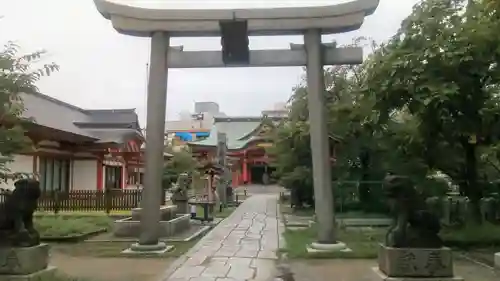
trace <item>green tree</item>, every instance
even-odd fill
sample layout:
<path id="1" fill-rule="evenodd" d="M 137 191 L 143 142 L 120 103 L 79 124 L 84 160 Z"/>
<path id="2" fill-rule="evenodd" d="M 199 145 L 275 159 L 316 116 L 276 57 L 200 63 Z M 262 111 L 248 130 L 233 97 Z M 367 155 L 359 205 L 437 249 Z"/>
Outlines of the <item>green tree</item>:
<path id="1" fill-rule="evenodd" d="M 192 174 L 196 172 L 197 162 L 190 151 L 186 149 L 175 150 L 169 147 L 165 150 L 172 155 L 171 159 L 167 160 L 164 166 L 163 183 L 163 188 L 170 188 L 171 184 L 177 181 L 180 174 L 185 173 Z"/>
<path id="2" fill-rule="evenodd" d="M 333 180 L 337 183 L 334 187 L 337 201 L 353 193 L 360 202 L 361 208 L 367 211 L 383 211 L 386 205 L 378 199 L 382 196 L 381 182 L 387 171 L 410 175 L 416 183 L 424 187 L 429 187 L 433 171 L 427 163 L 424 152 L 426 144 L 419 131 L 420 120 L 405 108 L 393 108 L 385 117 L 384 122 L 380 122 L 381 112 L 372 109 L 377 105 L 379 94 L 366 91 L 366 86 L 377 67 L 380 54 L 374 42 L 359 38 L 354 41 L 353 46 L 370 46 L 376 52 L 367 58 L 363 64 L 354 66 L 341 65 L 329 68 L 325 71 L 326 95 L 326 106 L 328 110 L 328 122 L 332 145 L 336 151 L 336 161 L 332 165 Z M 309 129 L 307 103 L 307 89 L 303 83 L 295 88 L 288 105 L 289 116 L 279 129 L 275 137 L 275 146 L 271 152 L 276 155 L 277 173 L 283 185 L 299 194 L 298 198 L 294 198 L 297 204 L 312 196 L 311 154 L 309 140 Z M 425 190 L 425 194 L 435 194 L 435 191 Z"/>
<path id="3" fill-rule="evenodd" d="M 325 94 L 326 106 L 328 110 L 328 122 L 332 152 L 335 145 L 336 161 L 332 168 L 333 181 L 341 182 L 347 180 L 359 180 L 363 182 L 358 188 L 362 202 L 370 201 L 370 186 L 366 183 L 374 177 L 380 178 L 380 172 L 376 168 L 377 157 L 374 142 L 375 129 L 373 125 L 372 107 L 375 100 L 363 96 L 361 91 L 365 74 L 365 65 L 356 66 L 342 65 L 329 68 L 325 71 L 325 85 L 327 90 Z M 271 151 L 276 157 L 277 174 L 281 179 L 282 184 L 296 193 L 298 197 L 294 198 L 296 205 L 300 206 L 300 201 L 306 200 L 311 201 L 312 195 L 312 189 L 311 158 L 307 101 L 307 88 L 304 80 L 295 88 L 288 104 L 289 114 L 287 120 L 280 126 L 275 138 L 275 146 Z M 357 38 L 351 46 L 363 46 L 374 43 L 363 38 Z"/>
<path id="4" fill-rule="evenodd" d="M 479 180 L 479 165 L 478 152 L 481 147 L 488 146 L 498 141 L 500 122 L 500 113 L 498 89 L 500 74 L 498 62 L 500 58 L 500 38 L 497 34 L 500 29 L 500 22 L 494 3 L 486 1 L 480 2 L 457 0 L 442 1 L 438 0 L 426 0 L 415 6 L 412 13 L 403 23 L 397 34 L 384 46 L 374 54 L 374 63 L 369 67 L 365 86 L 366 94 L 377 96 L 375 107 L 380 113 L 380 122 L 386 122 L 390 114 L 396 110 L 406 111 L 417 119 L 418 134 L 424 143 L 422 157 L 429 168 L 443 171 L 457 181 L 463 191 L 470 199 L 473 206 L 475 220 L 480 221 L 479 201 L 483 193 Z"/>
<path id="5" fill-rule="evenodd" d="M 25 55 L 20 55 L 18 46 L 12 42 L 8 42 L 0 51 L 0 156 L 0 180 L 5 180 L 9 177 L 13 176 L 8 167 L 8 163 L 12 161 L 13 155 L 22 151 L 29 147 L 29 140 L 25 135 L 25 131 L 23 127 L 23 123 L 37 121 L 23 118 L 24 107 L 20 94 L 23 93 L 29 94 L 38 92 L 36 82 L 43 76 L 48 75 L 59 69 L 55 63 L 43 65 L 37 68 L 37 64 L 42 59 L 45 52 L 41 51 Z"/>

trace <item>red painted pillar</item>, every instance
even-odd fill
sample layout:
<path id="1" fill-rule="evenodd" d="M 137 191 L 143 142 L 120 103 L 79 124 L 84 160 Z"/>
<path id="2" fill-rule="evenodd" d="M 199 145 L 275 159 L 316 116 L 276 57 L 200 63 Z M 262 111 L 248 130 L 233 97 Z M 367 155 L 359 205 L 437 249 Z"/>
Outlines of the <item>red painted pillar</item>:
<path id="1" fill-rule="evenodd" d="M 236 171 L 232 171 L 232 187 L 236 187 L 240 185 L 239 178 L 239 174 L 237 170 Z"/>
<path id="2" fill-rule="evenodd" d="M 247 182 L 249 185 L 252 181 L 252 176 L 248 167 L 248 159 L 247 162 Z"/>
<path id="3" fill-rule="evenodd" d="M 238 185 L 242 185 L 243 180 L 242 182 L 242 176 L 241 171 L 236 172 L 238 173 L 237 176 L 238 181 Z"/>
<path id="4" fill-rule="evenodd" d="M 243 176 L 242 174 L 243 179 L 243 183 L 245 184 L 249 182 L 248 168 L 247 157 L 246 153 L 245 151 L 242 165 L 242 170 Z"/>
<path id="5" fill-rule="evenodd" d="M 97 160 L 97 175 L 96 177 L 97 183 L 96 182 L 97 190 L 103 190 L 103 163 L 102 156 L 98 156 L 100 157 Z"/>

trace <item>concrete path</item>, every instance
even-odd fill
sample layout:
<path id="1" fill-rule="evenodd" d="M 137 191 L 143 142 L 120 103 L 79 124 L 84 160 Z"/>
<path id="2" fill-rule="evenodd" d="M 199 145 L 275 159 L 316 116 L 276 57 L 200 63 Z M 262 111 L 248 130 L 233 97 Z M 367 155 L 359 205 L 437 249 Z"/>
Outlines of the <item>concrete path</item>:
<path id="1" fill-rule="evenodd" d="M 227 218 L 220 223 L 208 234 L 204 237 L 174 266 L 163 280 L 172 281 L 215 281 L 272 280 L 274 276 L 276 253 L 279 247 L 279 230 L 281 230 L 277 214 L 277 196 L 269 194 L 255 194 L 246 200 Z"/>

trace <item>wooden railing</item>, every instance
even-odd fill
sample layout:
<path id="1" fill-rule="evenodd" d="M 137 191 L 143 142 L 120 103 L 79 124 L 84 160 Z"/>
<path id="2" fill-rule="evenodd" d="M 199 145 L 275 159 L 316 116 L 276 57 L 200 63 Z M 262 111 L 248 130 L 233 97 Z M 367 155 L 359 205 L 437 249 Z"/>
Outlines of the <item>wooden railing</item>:
<path id="1" fill-rule="evenodd" d="M 89 211 L 104 211 L 108 213 L 115 210 L 130 210 L 139 206 L 141 198 L 141 190 L 107 190 L 103 191 L 93 190 L 72 190 L 68 192 L 44 192 L 38 201 L 38 211 L 52 211 L 56 213 L 62 211 Z"/>
<path id="2" fill-rule="evenodd" d="M 38 200 L 38 211 L 49 212 L 53 212 L 57 213 L 62 211 L 77 212 L 82 212 L 103 211 L 109 213 L 116 210 L 130 210 L 139 206 L 141 199 L 141 190 L 108 190 L 104 191 L 92 190 L 73 190 L 69 191 L 51 191 L 43 192 L 41 196 Z M 4 202 L 7 195 L 3 194 L 0 194 L 0 203 Z"/>

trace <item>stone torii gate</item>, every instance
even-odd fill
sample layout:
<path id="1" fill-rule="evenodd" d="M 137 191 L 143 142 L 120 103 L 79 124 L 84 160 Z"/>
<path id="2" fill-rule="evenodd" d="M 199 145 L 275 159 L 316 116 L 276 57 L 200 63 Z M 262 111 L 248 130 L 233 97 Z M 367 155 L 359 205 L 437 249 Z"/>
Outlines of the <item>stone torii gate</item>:
<path id="1" fill-rule="evenodd" d="M 106 19 L 110 20 L 114 28 L 120 33 L 133 36 L 151 37 L 150 72 L 147 94 L 147 111 L 145 185 L 143 197 L 143 210 L 147 215 L 143 216 L 141 221 L 142 231 L 138 244 L 132 246 L 137 250 L 161 250 L 165 248 L 164 244 L 159 242 L 158 232 L 159 212 L 159 201 L 163 164 L 163 154 L 168 68 L 260 67 L 283 66 L 306 66 L 307 72 L 308 100 L 316 212 L 318 223 L 318 241 L 311 246 L 315 250 L 342 250 L 346 246 L 336 240 L 334 224 L 334 208 L 331 179 L 330 160 L 324 98 L 325 90 L 323 72 L 323 65 L 356 64 L 362 63 L 362 48 L 336 48 L 335 44 L 322 44 L 320 35 L 340 33 L 359 29 L 365 18 L 376 10 L 379 0 L 361 0 L 329 6 L 289 8 L 207 10 L 193 9 L 149 9 L 129 6 L 105 0 L 94 0 L 97 9 Z M 278 50 L 249 50 L 248 37 L 256 35 L 304 35 L 304 44 L 291 44 L 290 49 Z M 183 51 L 182 46 L 170 47 L 170 37 L 211 37 L 221 37 L 222 51 Z"/>

